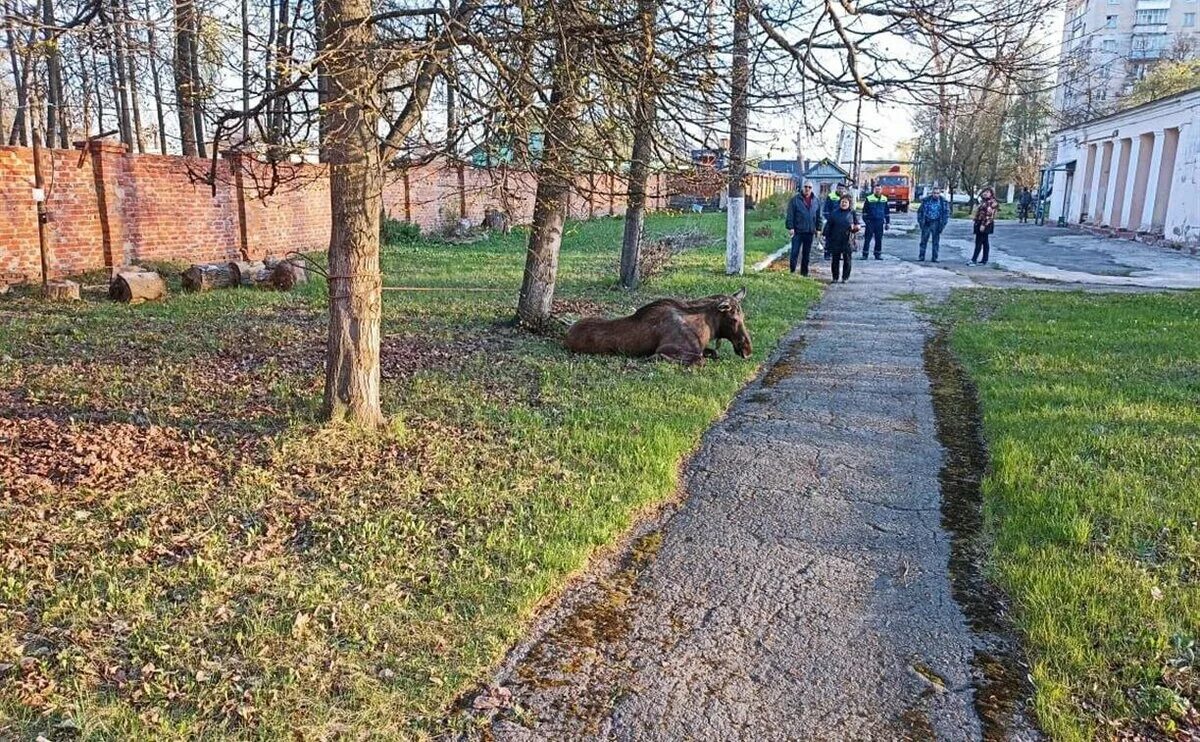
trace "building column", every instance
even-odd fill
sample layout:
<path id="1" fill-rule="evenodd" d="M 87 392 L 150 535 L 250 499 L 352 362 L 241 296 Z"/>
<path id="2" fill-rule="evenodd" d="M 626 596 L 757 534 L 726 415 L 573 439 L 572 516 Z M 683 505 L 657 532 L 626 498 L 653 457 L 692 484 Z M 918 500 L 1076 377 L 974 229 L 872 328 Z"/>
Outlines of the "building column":
<path id="1" fill-rule="evenodd" d="M 1186 195 L 1176 194 L 1173 185 L 1168 191 L 1167 206 L 1164 216 L 1164 234 L 1169 240 L 1184 241 L 1196 238 L 1197 226 L 1194 220 L 1200 212 L 1196 204 L 1197 195 L 1194 190 Z M 1188 171 L 1196 173 L 1196 162 L 1194 158 L 1189 166 L 1186 153 L 1195 153 L 1197 144 L 1194 140 L 1196 136 L 1194 124 L 1184 123 L 1179 126 L 1176 140 L 1174 156 L 1170 165 L 1172 183 L 1185 184 Z M 1193 139 L 1189 147 L 1189 136 Z M 1187 234 L 1189 226 L 1191 234 Z"/>
<path id="2" fill-rule="evenodd" d="M 1088 191 L 1096 166 L 1096 148 L 1093 144 L 1092 145 L 1076 146 L 1077 160 L 1077 171 L 1069 201 L 1066 205 L 1066 222 L 1071 223 L 1078 223 L 1082 221 L 1082 215 L 1087 208 L 1088 202 Z"/>
<path id="3" fill-rule="evenodd" d="M 1139 231 L 1148 232 L 1152 230 L 1154 207 L 1156 202 L 1162 158 L 1165 133 L 1162 129 L 1151 133 L 1154 138 L 1149 168 L 1149 174 L 1143 207 L 1139 225 Z"/>
<path id="4" fill-rule="evenodd" d="M 1126 195 L 1129 205 L 1125 212 L 1123 223 L 1124 228 L 1133 231 L 1139 231 L 1145 200 L 1147 183 L 1150 172 L 1150 161 L 1154 138 L 1152 133 L 1138 135 L 1134 140 L 1129 172 L 1126 188 Z"/>
<path id="5" fill-rule="evenodd" d="M 1120 227 L 1122 212 L 1126 195 L 1126 182 L 1128 178 L 1132 144 L 1131 138 L 1117 139 L 1112 166 L 1110 173 L 1106 203 L 1107 218 L 1103 222 L 1108 226 L 1115 229 Z"/>
<path id="6" fill-rule="evenodd" d="M 1093 155 L 1093 167 L 1086 185 L 1087 193 L 1084 211 L 1087 217 L 1086 221 L 1090 222 L 1094 220 L 1099 207 L 1099 193 L 1101 185 L 1101 177 L 1104 147 L 1104 143 L 1097 143 L 1092 146 L 1094 150 Z M 1083 214 L 1081 214 L 1080 223 L 1084 223 Z"/>
<path id="7" fill-rule="evenodd" d="M 1097 173 L 1094 191 L 1094 205 L 1089 214 L 1089 221 L 1093 224 L 1099 226 L 1104 222 L 1105 210 L 1107 206 L 1108 187 L 1112 180 L 1112 171 L 1114 167 L 1114 151 L 1115 140 L 1107 140 L 1100 145 L 1100 163 Z"/>

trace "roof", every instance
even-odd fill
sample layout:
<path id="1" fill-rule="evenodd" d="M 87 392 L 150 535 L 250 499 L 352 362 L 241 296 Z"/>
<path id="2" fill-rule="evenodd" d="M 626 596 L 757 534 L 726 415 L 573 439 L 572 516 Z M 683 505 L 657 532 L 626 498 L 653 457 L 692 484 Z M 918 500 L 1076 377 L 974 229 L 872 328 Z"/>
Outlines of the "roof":
<path id="1" fill-rule="evenodd" d="M 1118 110 L 1108 114 L 1067 126 L 1061 127 L 1051 132 L 1053 134 L 1093 125 L 1134 112 L 1177 100 L 1192 95 L 1200 95 L 1200 86 L 1181 92 L 1124 109 Z"/>
<path id="2" fill-rule="evenodd" d="M 849 178 L 849 172 L 828 158 L 824 158 L 814 163 L 802 174 L 807 178 L 824 176 L 825 177 L 839 176 L 845 178 Z"/>

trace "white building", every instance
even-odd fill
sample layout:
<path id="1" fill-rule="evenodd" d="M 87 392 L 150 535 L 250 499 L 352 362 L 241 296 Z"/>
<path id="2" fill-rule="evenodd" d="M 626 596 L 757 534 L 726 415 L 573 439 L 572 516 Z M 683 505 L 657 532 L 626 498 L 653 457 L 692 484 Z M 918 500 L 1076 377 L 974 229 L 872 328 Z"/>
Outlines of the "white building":
<path id="1" fill-rule="evenodd" d="M 1068 224 L 1090 225 L 1132 232 L 1159 234 L 1172 242 L 1200 242 L 1200 90 L 1193 90 L 1056 131 L 1052 141 L 1057 152 L 1048 218 L 1064 220 Z"/>
<path id="2" fill-rule="evenodd" d="M 1126 93 L 1133 82 L 1142 77 L 1148 68 L 1165 56 L 1182 54 L 1186 49 L 1197 50 L 1200 0 L 1068 0 L 1061 46 L 1061 64 L 1054 102 L 1056 110 L 1068 117 L 1077 116 L 1087 117 L 1109 110 L 1114 100 Z"/>

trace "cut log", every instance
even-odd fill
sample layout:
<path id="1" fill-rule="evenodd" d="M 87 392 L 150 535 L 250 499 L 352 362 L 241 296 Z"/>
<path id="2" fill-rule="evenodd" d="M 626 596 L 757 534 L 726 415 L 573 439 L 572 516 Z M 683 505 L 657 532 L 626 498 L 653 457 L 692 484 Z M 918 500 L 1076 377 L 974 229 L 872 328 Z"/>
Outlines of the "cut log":
<path id="1" fill-rule="evenodd" d="M 264 262 L 269 273 L 259 285 L 284 291 L 289 291 L 297 285 L 307 281 L 307 272 L 302 258 L 296 257 L 288 259 L 277 259 L 269 258 Z"/>
<path id="2" fill-rule="evenodd" d="M 160 299 L 166 296 L 167 288 L 164 280 L 158 273 L 149 271 L 132 271 L 118 273 L 110 285 L 109 295 L 112 300 L 124 303 L 135 304 Z"/>
<path id="3" fill-rule="evenodd" d="M 228 263 L 232 281 L 231 286 L 255 286 L 257 282 L 257 276 L 259 271 L 265 270 L 265 264 L 261 261 L 236 261 Z"/>
<path id="4" fill-rule="evenodd" d="M 181 273 L 182 286 L 185 291 L 194 292 L 202 292 L 236 285 L 230 264 L 220 263 L 212 264 L 195 264 Z"/>
<path id="5" fill-rule="evenodd" d="M 46 286 L 45 291 L 45 298 L 54 301 L 81 301 L 80 284 L 69 280 L 50 281 Z"/>

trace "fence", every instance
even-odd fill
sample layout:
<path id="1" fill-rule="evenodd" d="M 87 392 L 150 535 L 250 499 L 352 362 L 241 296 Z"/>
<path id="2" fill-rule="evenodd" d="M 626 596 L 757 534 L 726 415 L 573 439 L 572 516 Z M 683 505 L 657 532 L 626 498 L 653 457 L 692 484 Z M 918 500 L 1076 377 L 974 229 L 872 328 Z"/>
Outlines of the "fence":
<path id="1" fill-rule="evenodd" d="M 186 157 L 128 153 L 123 145 L 97 140 L 77 143 L 75 150 L 44 149 L 41 155 L 47 218 L 46 243 L 52 277 L 145 261 L 165 260 L 190 263 L 326 249 L 331 224 L 328 183 L 322 164 L 272 164 L 232 155 L 212 161 Z M 531 220 L 537 181 L 529 171 L 501 168 L 477 168 L 461 163 L 443 160 L 387 173 L 383 194 L 384 211 L 389 217 L 418 224 L 424 231 L 437 230 L 465 219 L 478 225 L 487 209 L 505 210 L 517 224 Z M 34 280 L 41 276 L 32 149 L 0 146 L 0 281 Z M 580 175 L 569 199 L 570 216 L 577 219 L 624 214 L 626 181 L 617 174 L 595 173 Z M 649 210 L 665 208 L 672 179 L 656 174 L 649 185 Z M 779 184 L 761 183 L 755 188 L 777 190 Z"/>

